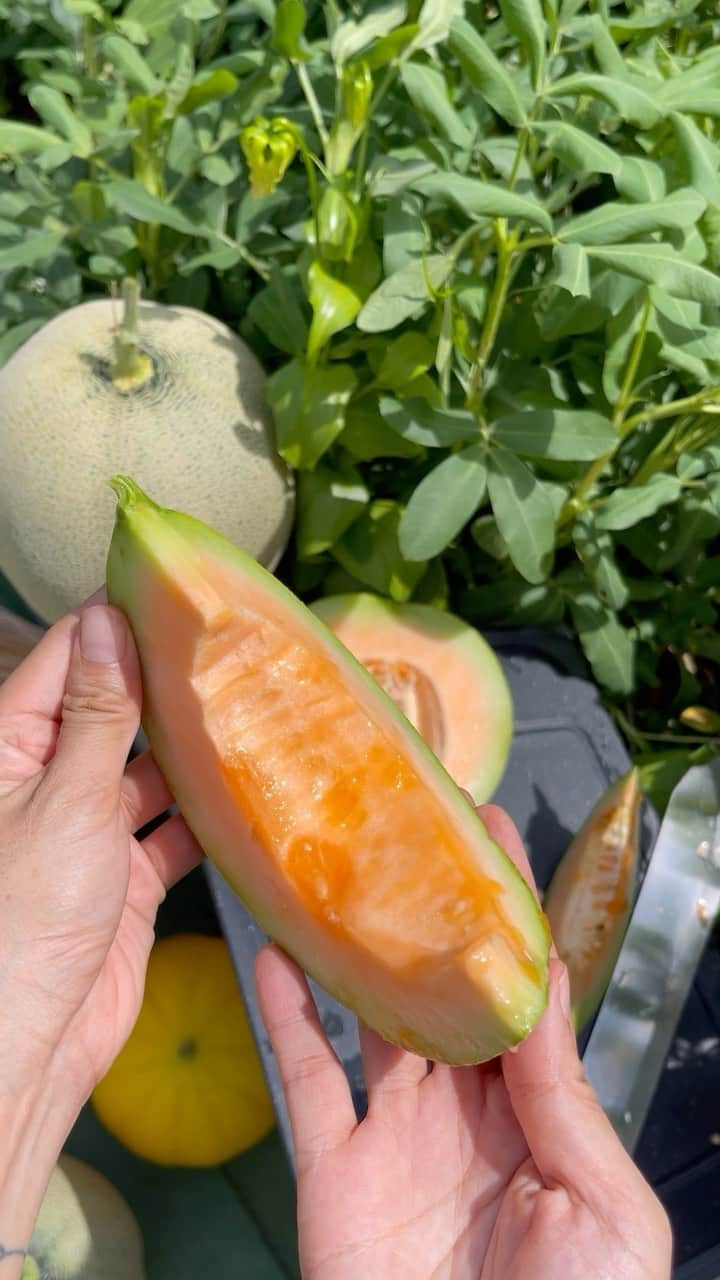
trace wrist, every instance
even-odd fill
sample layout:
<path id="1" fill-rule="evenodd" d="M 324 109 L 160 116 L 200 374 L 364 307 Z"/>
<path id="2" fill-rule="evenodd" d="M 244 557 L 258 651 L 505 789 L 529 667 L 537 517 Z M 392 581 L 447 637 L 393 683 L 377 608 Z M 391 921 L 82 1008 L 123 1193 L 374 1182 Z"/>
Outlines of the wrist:
<path id="1" fill-rule="evenodd" d="M 23 1260 L 50 1176 L 77 1114 L 44 1073 L 20 1084 L 15 1075 L 11 1080 L 0 1076 L 0 1131 L 3 1135 L 0 1151 L 0 1280 L 14 1280 L 22 1274 Z"/>

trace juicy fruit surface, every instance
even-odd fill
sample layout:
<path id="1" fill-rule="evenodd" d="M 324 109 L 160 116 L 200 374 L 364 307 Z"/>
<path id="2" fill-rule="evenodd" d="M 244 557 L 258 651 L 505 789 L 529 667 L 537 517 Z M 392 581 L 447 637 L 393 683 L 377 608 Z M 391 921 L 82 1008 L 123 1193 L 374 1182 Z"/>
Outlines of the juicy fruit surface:
<path id="1" fill-rule="evenodd" d="M 574 1020 L 578 1031 L 597 1009 L 612 971 L 628 921 L 636 886 L 641 795 L 637 770 L 633 770 L 609 789 L 591 812 L 559 864 L 545 897 L 544 905 L 558 953 L 568 967 Z"/>
<path id="2" fill-rule="evenodd" d="M 350 650 L 408 718 L 459 786 L 470 793 L 477 804 L 488 800 L 501 779 L 507 760 L 512 732 L 512 701 L 503 671 L 492 650 L 476 630 L 449 613 L 428 606 L 396 604 L 362 593 L 325 598 L 312 604 L 313 611 Z"/>
<path id="3" fill-rule="evenodd" d="M 213 1166 L 232 1158 L 266 1136 L 274 1124 L 274 1112 L 226 945 L 221 939 L 197 935 L 176 935 L 157 942 L 150 956 L 143 1005 L 130 1039 L 93 1094 L 93 1106 L 105 1126 L 134 1153 L 162 1165 Z"/>
<path id="4" fill-rule="evenodd" d="M 477 1062 L 520 1040 L 529 1030 L 546 1002 L 548 940 L 544 920 L 521 878 L 419 738 L 366 673 L 311 614 L 268 574 L 196 520 L 155 507 L 131 484 L 119 482 L 120 510 L 108 564 L 109 597 L 128 612 L 140 650 L 146 701 L 146 730 L 155 754 L 199 840 L 265 928 L 327 988 L 388 1038 L 435 1059 Z"/>
<path id="5" fill-rule="evenodd" d="M 138 308 L 141 345 L 153 359 L 155 374 L 145 385 L 132 392 L 119 391 L 108 377 L 116 315 L 110 300 L 89 302 L 57 316 L 29 339 L 0 370 L 0 566 L 21 595 L 44 620 L 52 621 L 93 592 L 102 581 L 114 511 L 106 476 L 114 470 L 136 469 L 139 479 L 160 496 L 186 504 L 268 566 L 277 563 L 289 536 L 294 507 L 292 477 L 275 453 L 272 421 L 264 397 L 264 371 L 247 346 L 219 320 L 192 309 L 144 303 Z"/>

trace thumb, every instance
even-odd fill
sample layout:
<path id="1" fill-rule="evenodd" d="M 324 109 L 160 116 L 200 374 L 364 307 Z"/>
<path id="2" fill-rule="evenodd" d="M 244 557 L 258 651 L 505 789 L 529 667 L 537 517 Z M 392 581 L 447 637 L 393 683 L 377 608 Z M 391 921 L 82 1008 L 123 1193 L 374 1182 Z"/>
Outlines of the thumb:
<path id="1" fill-rule="evenodd" d="M 54 757 L 48 770 L 66 794 L 89 795 L 101 806 L 104 799 L 110 809 L 116 804 L 129 752 L 139 726 L 141 699 L 141 687 L 138 657 L 128 624 L 120 610 L 97 604 L 82 611 L 73 642 L 62 707 L 61 724 Z"/>
<path id="2" fill-rule="evenodd" d="M 606 1185 L 609 1173 L 618 1176 L 623 1169 L 630 1178 L 637 1173 L 585 1077 L 579 1057 L 570 1014 L 570 995 L 567 971 L 563 963 L 554 955 L 550 962 L 550 987 L 548 1007 L 528 1038 L 513 1052 L 503 1056 L 503 1073 L 512 1106 L 538 1170 L 546 1183 L 578 1188 L 586 1197 Z"/>

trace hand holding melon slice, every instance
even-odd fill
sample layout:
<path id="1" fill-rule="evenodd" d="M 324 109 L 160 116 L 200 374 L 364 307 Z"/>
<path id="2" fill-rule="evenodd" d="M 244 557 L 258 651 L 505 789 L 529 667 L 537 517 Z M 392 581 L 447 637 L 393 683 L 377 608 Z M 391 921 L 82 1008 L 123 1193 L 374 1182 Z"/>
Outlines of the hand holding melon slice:
<path id="1" fill-rule="evenodd" d="M 108 598 L 129 616 L 141 659 L 145 696 L 144 725 L 154 753 L 194 834 L 268 934 L 337 998 L 389 1041 L 435 1060 L 469 1064 L 491 1058 L 526 1036 L 546 1005 L 549 937 L 546 922 L 529 888 L 422 740 L 383 691 L 326 627 L 267 571 L 204 524 L 155 504 L 130 479 L 115 479 L 118 508 L 107 568 Z"/>

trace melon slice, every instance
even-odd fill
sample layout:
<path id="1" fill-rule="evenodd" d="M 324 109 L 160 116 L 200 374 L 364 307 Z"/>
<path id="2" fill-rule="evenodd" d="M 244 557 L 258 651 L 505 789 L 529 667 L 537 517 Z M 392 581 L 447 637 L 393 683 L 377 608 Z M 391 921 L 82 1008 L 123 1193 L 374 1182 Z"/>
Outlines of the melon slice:
<path id="1" fill-rule="evenodd" d="M 509 689 L 496 655 L 478 632 L 455 616 L 427 605 L 395 604 L 374 595 L 360 593 L 334 596 L 314 602 L 312 609 L 374 677 L 420 733 L 458 785 L 471 794 L 477 804 L 487 800 L 500 782 L 507 760 L 512 734 L 512 703 Z"/>
<path id="2" fill-rule="evenodd" d="M 124 610 L 133 627 L 143 667 L 145 729 L 157 761 L 200 843 L 266 931 L 333 995 L 389 1040 L 431 1059 L 470 1064 L 493 1057 L 526 1036 L 546 1004 L 549 937 L 546 921 L 527 885 L 420 737 L 372 678 L 322 623 L 267 571 L 208 527 L 185 515 L 157 507 L 132 481 L 117 477 L 118 512 L 108 559 L 108 598 Z"/>
<path id="3" fill-rule="evenodd" d="M 558 953 L 568 967 L 574 1023 L 578 1031 L 593 1016 L 601 1001 L 613 970 L 631 912 L 637 881 L 641 793 L 637 768 L 633 769 L 609 788 L 591 812 L 561 860 L 544 897 L 544 906 Z"/>

